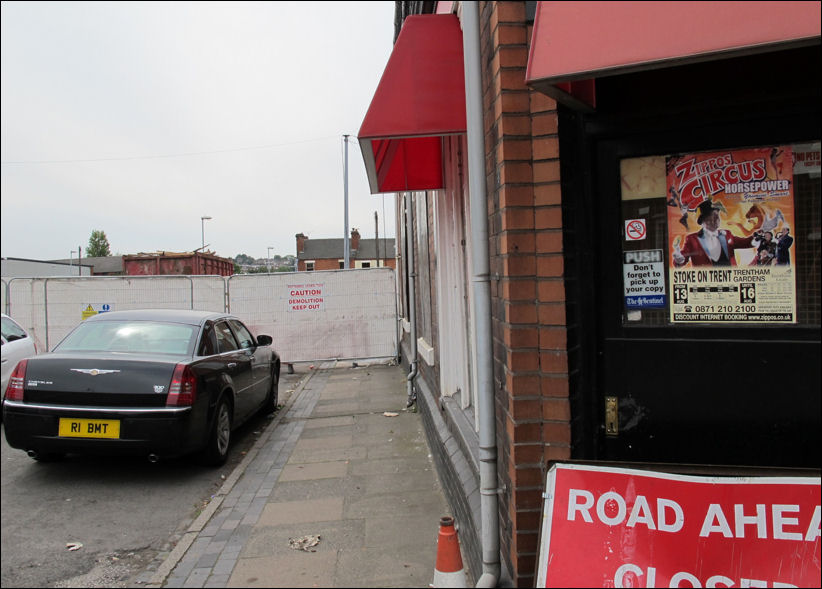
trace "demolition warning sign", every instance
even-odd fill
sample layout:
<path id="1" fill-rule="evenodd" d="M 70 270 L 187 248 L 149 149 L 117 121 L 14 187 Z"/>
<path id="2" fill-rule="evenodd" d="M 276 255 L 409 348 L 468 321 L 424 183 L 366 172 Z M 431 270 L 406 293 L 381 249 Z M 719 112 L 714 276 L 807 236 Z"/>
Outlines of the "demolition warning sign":
<path id="1" fill-rule="evenodd" d="M 313 283 L 309 284 L 291 284 L 287 285 L 288 305 L 289 312 L 297 311 L 301 312 L 312 311 L 320 311 L 325 309 L 325 295 L 323 283 Z"/>

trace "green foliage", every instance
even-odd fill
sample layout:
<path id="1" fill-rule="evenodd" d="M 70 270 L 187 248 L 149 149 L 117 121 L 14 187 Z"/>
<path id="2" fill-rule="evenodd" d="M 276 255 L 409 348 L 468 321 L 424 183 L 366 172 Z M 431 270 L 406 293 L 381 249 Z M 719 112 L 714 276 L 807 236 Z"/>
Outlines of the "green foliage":
<path id="1" fill-rule="evenodd" d="M 110 256 L 111 254 L 109 242 L 104 231 L 98 230 L 93 230 L 90 237 L 86 251 L 86 257 L 103 257 Z"/>
<path id="2" fill-rule="evenodd" d="M 273 255 L 269 258 L 264 257 L 256 258 L 241 253 L 234 257 L 235 267 L 235 274 L 245 274 L 277 272 L 294 272 L 296 257 L 292 255 Z"/>

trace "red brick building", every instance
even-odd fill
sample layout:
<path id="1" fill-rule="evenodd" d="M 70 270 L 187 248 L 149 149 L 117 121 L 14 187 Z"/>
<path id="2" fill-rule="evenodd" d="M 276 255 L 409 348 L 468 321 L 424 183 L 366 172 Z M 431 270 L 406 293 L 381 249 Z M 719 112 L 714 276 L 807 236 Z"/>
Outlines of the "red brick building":
<path id="1" fill-rule="evenodd" d="M 344 239 L 340 238 L 320 239 L 311 239 L 302 233 L 295 235 L 298 264 L 297 271 L 306 271 L 335 270 L 344 268 L 344 254 L 345 248 Z M 387 267 L 396 268 L 396 257 L 395 242 L 394 238 L 362 239 L 357 229 L 352 229 L 349 241 L 349 268 L 366 268 Z"/>
<path id="2" fill-rule="evenodd" d="M 748 3 L 610 2 L 397 2 L 394 50 L 360 129 L 359 140 L 372 193 L 396 193 L 403 363 L 409 368 L 409 396 L 416 399 L 455 518 L 470 574 L 534 587 L 546 469 L 552 460 L 819 468 L 820 462 L 820 173 L 820 24 L 819 2 Z M 790 184 L 792 197 L 765 195 L 757 202 L 772 212 L 755 217 L 751 203 L 734 204 L 727 189 L 701 201 L 723 202 L 724 231 L 756 232 L 769 222 L 795 236 L 790 270 L 774 270 L 760 292 L 775 288 L 771 302 L 740 301 L 738 289 L 716 282 L 705 288 L 678 284 L 679 233 L 698 231 L 702 221 L 697 200 L 683 201 L 675 170 L 688 161 L 704 162 L 706 177 L 719 163 L 760 153 L 769 178 Z M 653 285 L 630 276 L 638 255 L 659 278 Z M 750 315 L 723 313 L 717 293 L 731 293 Z M 687 297 L 702 297 L 715 312 L 699 314 Z M 738 257 L 727 276 L 741 277 L 749 261 Z M 759 83 L 778 71 L 778 84 Z"/>

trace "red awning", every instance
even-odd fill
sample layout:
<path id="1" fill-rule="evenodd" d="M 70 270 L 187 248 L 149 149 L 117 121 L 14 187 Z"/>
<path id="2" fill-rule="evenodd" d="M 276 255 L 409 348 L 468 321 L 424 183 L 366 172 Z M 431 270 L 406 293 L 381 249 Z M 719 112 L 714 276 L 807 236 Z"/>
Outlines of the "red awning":
<path id="1" fill-rule="evenodd" d="M 538 3 L 526 75 L 526 83 L 573 106 L 587 103 L 593 107 L 593 78 L 773 50 L 820 42 L 820 1 L 784 1 L 780 2 L 689 1 L 685 2 L 635 1 L 543 1 Z"/>
<path id="2" fill-rule="evenodd" d="M 466 133 L 465 97 L 462 34 L 458 18 L 453 14 L 407 16 L 360 129 L 358 137 L 372 193 L 443 188 L 442 136 Z"/>

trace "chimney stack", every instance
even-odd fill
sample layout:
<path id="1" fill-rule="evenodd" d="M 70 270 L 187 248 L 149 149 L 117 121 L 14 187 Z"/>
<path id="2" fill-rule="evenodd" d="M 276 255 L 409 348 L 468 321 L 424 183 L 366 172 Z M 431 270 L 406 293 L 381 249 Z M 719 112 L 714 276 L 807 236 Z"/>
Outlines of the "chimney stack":
<path id="1" fill-rule="evenodd" d="M 359 249 L 360 234 L 357 228 L 352 228 L 351 233 L 351 242 L 350 247 L 353 252 Z"/>
<path id="2" fill-rule="evenodd" d="M 304 253 L 305 248 L 304 244 L 308 237 L 302 233 L 298 233 L 295 237 L 296 237 L 296 247 L 297 255 Z"/>

